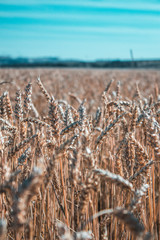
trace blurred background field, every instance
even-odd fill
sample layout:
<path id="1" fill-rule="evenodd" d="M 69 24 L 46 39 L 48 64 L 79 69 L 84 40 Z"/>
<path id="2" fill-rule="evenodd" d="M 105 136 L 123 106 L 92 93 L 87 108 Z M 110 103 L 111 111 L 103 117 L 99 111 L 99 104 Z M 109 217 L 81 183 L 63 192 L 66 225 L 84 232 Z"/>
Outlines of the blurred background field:
<path id="1" fill-rule="evenodd" d="M 10 94 L 11 100 L 14 100 L 16 92 L 18 88 L 23 89 L 27 83 L 32 82 L 34 91 L 33 100 L 37 107 L 42 113 L 46 111 L 45 104 L 43 100 L 42 94 L 38 91 L 38 87 L 36 83 L 36 79 L 40 76 L 48 92 L 58 99 L 63 99 L 73 104 L 77 104 L 69 94 L 70 93 L 74 94 L 81 99 L 87 98 L 87 109 L 89 113 L 95 111 L 101 99 L 101 95 L 109 81 L 114 78 L 115 82 L 113 85 L 114 86 L 118 80 L 121 82 L 121 90 L 127 99 L 127 97 L 131 98 L 134 93 L 134 89 L 136 92 L 136 83 L 138 83 L 140 88 L 143 92 L 144 97 L 148 97 L 149 95 L 154 94 L 153 85 L 157 82 L 159 86 L 160 70 L 110 70 L 100 69 L 102 70 L 94 69 L 51 69 L 39 68 L 35 69 L 29 68 L 31 69 L 0 69 L 0 80 L 2 83 L 4 81 L 9 82 L 1 86 L 1 93 L 6 90 L 8 90 Z"/>

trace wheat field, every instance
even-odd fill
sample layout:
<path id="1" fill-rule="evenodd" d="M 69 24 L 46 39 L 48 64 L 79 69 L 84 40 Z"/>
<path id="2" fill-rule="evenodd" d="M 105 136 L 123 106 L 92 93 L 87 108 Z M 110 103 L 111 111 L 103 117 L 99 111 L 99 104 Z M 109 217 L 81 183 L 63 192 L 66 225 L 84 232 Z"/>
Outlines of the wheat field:
<path id="1" fill-rule="evenodd" d="M 92 239 L 99 240 L 160 239 L 160 106 L 159 83 L 160 71 L 150 70 L 127 70 L 39 69 L 0 69 L 0 160 L 0 239 L 29 240 L 52 240 L 56 239 L 69 240 L 87 240 Z"/>

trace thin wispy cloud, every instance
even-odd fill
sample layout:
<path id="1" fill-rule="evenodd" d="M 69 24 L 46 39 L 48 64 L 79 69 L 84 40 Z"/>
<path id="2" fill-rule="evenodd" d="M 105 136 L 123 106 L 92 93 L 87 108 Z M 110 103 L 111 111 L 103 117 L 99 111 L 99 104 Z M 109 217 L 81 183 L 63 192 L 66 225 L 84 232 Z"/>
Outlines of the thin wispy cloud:
<path id="1" fill-rule="evenodd" d="M 24 0 L 0 0 L 0 4 L 14 6 L 31 6 L 31 8 L 34 4 L 36 6 L 45 5 L 52 6 L 56 5 L 61 6 L 69 6 L 88 7 L 98 7 L 102 8 L 107 7 L 112 7 L 125 8 L 127 5 L 127 8 L 133 9 L 148 9 L 157 10 L 157 7 L 160 8 L 159 3 L 159 1 L 143 0 L 135 0 L 131 2 L 127 1 L 129 0 L 123 1 L 114 0 L 110 1 L 103 0 L 105 1 L 97 0 L 96 1 L 90 0 L 89 1 L 85 0 L 78 1 L 72 0 L 53 0 L 38 0 L 40 1 L 34 0 L 28 0 L 27 2 Z"/>

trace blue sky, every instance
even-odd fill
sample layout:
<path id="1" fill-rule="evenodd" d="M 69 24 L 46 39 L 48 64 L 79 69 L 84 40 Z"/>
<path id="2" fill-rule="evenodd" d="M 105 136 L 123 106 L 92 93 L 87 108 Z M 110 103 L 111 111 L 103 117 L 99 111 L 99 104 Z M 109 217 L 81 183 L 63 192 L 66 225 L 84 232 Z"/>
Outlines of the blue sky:
<path id="1" fill-rule="evenodd" d="M 133 1 L 123 0 L 37 0 L 0 0 L 0 55 L 9 55 L 14 57 L 21 56 L 33 57 L 54 56 L 62 58 L 91 60 L 100 59 L 126 59 L 130 58 L 130 49 L 132 49 L 135 59 L 146 58 L 160 58 L 160 1 L 156 0 L 135 0 Z"/>

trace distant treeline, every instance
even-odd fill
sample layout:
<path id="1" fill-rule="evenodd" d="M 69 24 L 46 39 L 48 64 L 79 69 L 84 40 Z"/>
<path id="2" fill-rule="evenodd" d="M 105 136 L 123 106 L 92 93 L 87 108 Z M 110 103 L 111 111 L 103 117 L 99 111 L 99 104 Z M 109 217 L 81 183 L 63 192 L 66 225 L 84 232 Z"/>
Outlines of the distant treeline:
<path id="1" fill-rule="evenodd" d="M 4 57 L 0 57 L 0 68 L 11 67 L 48 67 L 77 68 L 160 68 L 160 60 L 136 60 L 134 61 L 128 60 L 122 61 L 124 60 L 104 60 L 90 61 L 70 60 L 62 60 L 58 58 L 18 58 Z"/>

